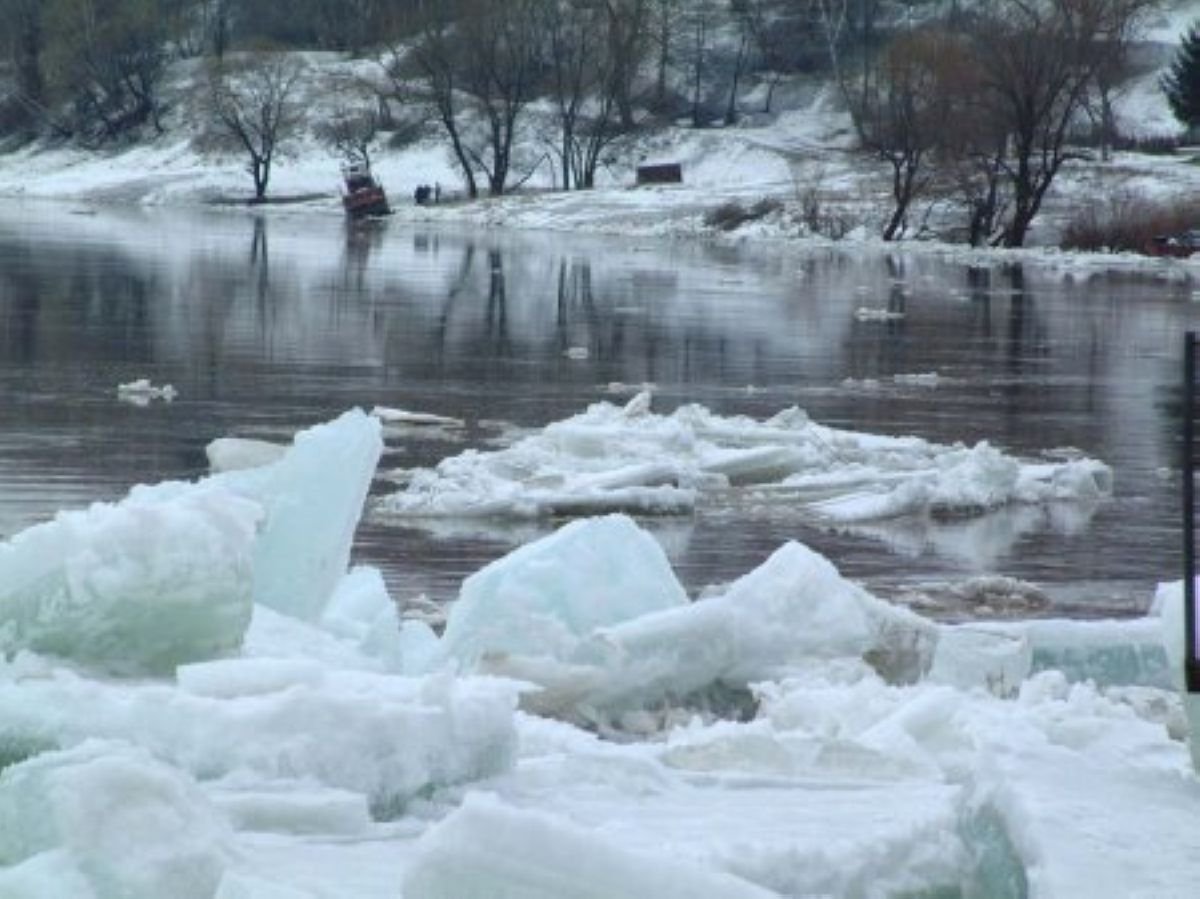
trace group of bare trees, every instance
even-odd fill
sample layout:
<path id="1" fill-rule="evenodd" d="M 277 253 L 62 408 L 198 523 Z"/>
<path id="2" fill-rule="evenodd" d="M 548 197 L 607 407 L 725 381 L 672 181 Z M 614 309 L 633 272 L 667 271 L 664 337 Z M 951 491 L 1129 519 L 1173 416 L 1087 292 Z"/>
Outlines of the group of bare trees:
<path id="1" fill-rule="evenodd" d="M 1067 162 L 1080 155 L 1076 139 L 1085 130 L 1098 130 L 1102 144 L 1113 137 L 1112 95 L 1125 73 L 1121 71 L 1140 16 L 1154 5 L 1154 0 L 992 0 L 950 19 L 900 33 L 879 55 L 869 74 L 845 82 L 863 146 L 891 165 L 893 210 L 882 235 L 889 240 L 902 234 L 917 198 L 957 196 L 966 212 L 966 233 L 971 244 L 1023 245 L 1053 181 Z"/>
<path id="2" fill-rule="evenodd" d="M 385 59 L 392 98 L 428 109 L 445 133 L 470 196 L 477 196 L 481 175 L 491 195 L 505 193 L 514 178 L 514 149 L 523 130 L 538 133 L 547 154 L 554 158 L 563 189 L 592 188 L 605 149 L 633 119 L 632 83 L 638 50 L 629 31 L 647 8 L 647 0 L 513 0 L 504 4 L 480 0 L 438 4 L 416 20 L 405 44 L 394 46 Z M 531 127 L 527 121 L 531 102 L 546 98 L 553 112 Z M 516 177 L 528 177 L 528 165 Z"/>
<path id="3" fill-rule="evenodd" d="M 384 130 L 398 128 L 393 109 L 441 129 L 469 195 L 505 193 L 548 159 L 563 190 L 592 188 L 614 142 L 637 127 L 643 113 L 705 125 L 738 121 L 750 72 L 758 77 L 756 111 L 770 112 L 776 89 L 789 75 L 820 70 L 831 75 L 851 111 L 861 147 L 889 167 L 892 203 L 882 234 L 890 240 L 910 232 L 917 205 L 954 198 L 962 209 L 969 241 L 1021 246 L 1058 172 L 1077 152 L 1071 140 L 1088 120 L 1105 148 L 1114 138 L 1113 96 L 1123 80 L 1138 19 L 1156 0 L 590 0 L 185 0 L 0 0 L 10 87 L 0 110 L 0 131 L 22 125 L 96 144 L 164 125 L 164 77 L 172 57 L 206 56 L 208 120 L 218 141 L 243 153 L 259 199 L 264 198 L 273 162 L 299 117 L 294 98 L 301 71 L 279 54 L 231 54 L 251 47 L 368 50 L 382 61 L 379 79 L 322 86 L 333 112 L 320 122 L 317 136 L 345 157 L 369 163 L 372 144 Z"/>
<path id="4" fill-rule="evenodd" d="M 817 56 L 829 50 L 837 59 L 871 24 L 878 0 L 840 0 L 837 31 L 827 31 L 831 0 L 446 0 L 417 7 L 395 21 L 400 39 L 388 55 L 387 70 L 394 99 L 426 108 L 444 132 L 471 197 L 484 186 L 490 194 L 502 193 L 528 175 L 533 160 L 513 159 L 514 148 L 532 143 L 515 139 L 519 133 L 531 134 L 554 164 L 562 189 L 591 188 L 611 144 L 637 126 L 639 108 L 669 119 L 687 116 L 693 125 L 733 124 L 740 118 L 744 81 L 751 69 L 767 73 L 763 109 L 769 112 L 774 88 L 783 76 L 822 65 Z M 547 100 L 554 113 L 529 111 L 535 100 Z"/>

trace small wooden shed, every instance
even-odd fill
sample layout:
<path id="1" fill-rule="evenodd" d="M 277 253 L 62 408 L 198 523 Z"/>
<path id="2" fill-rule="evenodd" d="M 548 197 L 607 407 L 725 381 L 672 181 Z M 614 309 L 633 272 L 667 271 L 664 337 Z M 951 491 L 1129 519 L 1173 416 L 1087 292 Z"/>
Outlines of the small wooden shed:
<path id="1" fill-rule="evenodd" d="M 663 163 L 659 164 L 641 165 L 637 167 L 637 184 L 663 184 L 682 183 L 682 169 L 680 163 Z"/>

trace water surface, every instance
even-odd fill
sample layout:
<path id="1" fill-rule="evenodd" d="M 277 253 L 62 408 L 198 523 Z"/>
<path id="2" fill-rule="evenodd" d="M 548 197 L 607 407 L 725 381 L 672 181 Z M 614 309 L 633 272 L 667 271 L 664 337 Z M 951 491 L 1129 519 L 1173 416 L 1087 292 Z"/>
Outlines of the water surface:
<path id="1" fill-rule="evenodd" d="M 980 267 L 926 253 L 592 238 L 571 235 L 416 231 L 395 221 L 351 230 L 338 218 L 88 209 L 13 204 L 0 212 L 0 537 L 90 500 L 119 498 L 134 483 L 202 475 L 206 442 L 225 434 L 280 439 L 353 406 L 385 405 L 463 418 L 462 433 L 390 430 L 383 470 L 416 466 L 568 416 L 611 395 L 610 384 L 654 383 L 659 412 L 695 401 L 723 414 L 767 416 L 793 404 L 832 426 L 946 442 L 986 440 L 1019 456 L 1072 449 L 1103 459 L 1115 468 L 1116 496 L 1097 508 L 1014 509 L 966 522 L 901 521 L 840 531 L 821 528 L 796 510 L 727 506 L 683 520 L 651 522 L 690 591 L 743 574 L 786 539 L 802 539 L 884 596 L 937 598 L 950 618 L 981 613 L 949 588 L 979 575 L 996 574 L 1029 580 L 1067 615 L 1130 613 L 1145 608 L 1157 582 L 1178 577 L 1177 402 L 1182 332 L 1200 324 L 1200 309 L 1178 263 L 1154 260 L 1135 272 L 1002 263 Z M 370 521 L 360 530 L 356 559 L 381 566 L 395 595 L 452 598 L 462 577 L 554 523 L 444 525 L 432 530 Z M 142 377 L 176 386 L 178 399 L 139 407 L 117 400 L 116 385 Z M 903 313 L 893 320 L 859 320 L 863 308 Z"/>

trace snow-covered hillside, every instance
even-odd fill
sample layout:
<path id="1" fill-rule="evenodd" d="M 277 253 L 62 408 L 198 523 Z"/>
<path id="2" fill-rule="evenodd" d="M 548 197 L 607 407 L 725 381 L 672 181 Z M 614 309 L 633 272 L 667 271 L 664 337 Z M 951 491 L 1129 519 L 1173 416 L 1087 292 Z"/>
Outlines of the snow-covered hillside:
<path id="1" fill-rule="evenodd" d="M 801 78 L 782 85 L 772 114 L 748 113 L 737 126 L 695 129 L 685 124 L 645 132 L 616 146 L 613 162 L 600 170 L 598 189 L 584 193 L 558 193 L 554 168 L 535 137 L 513 155 L 520 160 L 542 159 L 518 193 L 470 204 L 447 202 L 435 207 L 416 207 L 411 198 L 417 186 L 438 184 L 449 201 L 461 195 L 461 179 L 444 140 L 435 129 L 407 147 L 378 146 L 373 164 L 402 219 L 490 226 L 579 230 L 648 235 L 712 235 L 721 233 L 704 218 L 722 203 L 750 204 L 767 197 L 781 201 L 776 210 L 737 229 L 736 236 L 792 238 L 810 233 L 814 209 L 827 219 L 836 236 L 871 238 L 878 234 L 888 211 L 889 176 L 884 165 L 856 153 L 849 118 L 831 85 Z M 253 186 L 240 156 L 213 156 L 198 152 L 201 71 L 195 61 L 176 64 L 169 83 L 167 133 L 129 147 L 97 151 L 39 143 L 0 156 L 0 196 L 51 199 L 80 204 L 111 203 L 182 205 L 245 200 Z M 312 128 L 332 113 L 327 87 L 335 78 L 381 78 L 378 64 L 325 53 L 304 53 L 307 131 L 273 169 L 268 196 L 289 202 L 271 206 L 272 215 L 299 211 L 341 215 L 339 160 L 313 137 Z M 1147 197 L 1188 195 L 1200 187 L 1200 170 L 1183 154 L 1164 158 L 1121 152 L 1109 163 L 1074 163 L 1063 171 L 1031 236 L 1032 245 L 1056 241 L 1055 223 L 1081 202 L 1125 194 Z M 1178 0 L 1147 16 L 1136 56 L 1141 69 L 1116 98 L 1119 128 L 1128 137 L 1151 138 L 1181 134 L 1157 83 L 1187 25 L 1200 19 L 1200 1 Z M 684 184 L 632 189 L 637 164 L 669 160 L 683 164 Z M 761 86 L 750 82 L 743 106 L 754 109 Z"/>

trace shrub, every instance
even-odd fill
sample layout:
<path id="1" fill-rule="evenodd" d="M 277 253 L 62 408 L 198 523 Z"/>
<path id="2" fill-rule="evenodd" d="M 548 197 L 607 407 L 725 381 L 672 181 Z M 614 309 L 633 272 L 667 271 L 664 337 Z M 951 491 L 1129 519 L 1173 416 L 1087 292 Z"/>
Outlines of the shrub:
<path id="1" fill-rule="evenodd" d="M 1130 196 L 1119 196 L 1110 200 L 1106 206 L 1093 206 L 1080 211 L 1064 228 L 1061 245 L 1065 249 L 1091 251 L 1144 251 L 1156 236 L 1174 234 L 1200 227 L 1200 200 L 1185 200 L 1173 203 L 1153 203 Z"/>
<path id="2" fill-rule="evenodd" d="M 726 231 L 731 231 L 748 222 L 758 220 L 782 209 L 782 202 L 771 198 L 763 198 L 747 208 L 737 201 L 726 202 L 705 214 L 704 221 L 706 226 Z"/>

